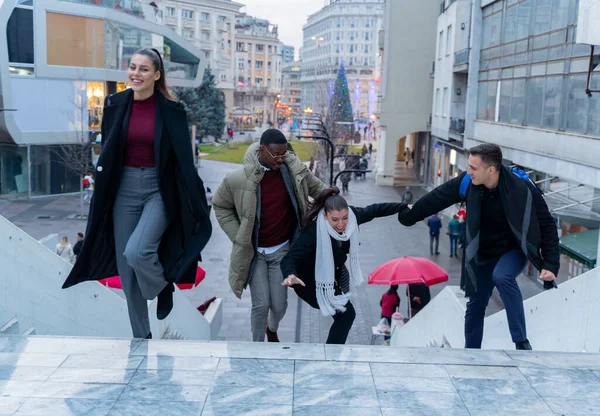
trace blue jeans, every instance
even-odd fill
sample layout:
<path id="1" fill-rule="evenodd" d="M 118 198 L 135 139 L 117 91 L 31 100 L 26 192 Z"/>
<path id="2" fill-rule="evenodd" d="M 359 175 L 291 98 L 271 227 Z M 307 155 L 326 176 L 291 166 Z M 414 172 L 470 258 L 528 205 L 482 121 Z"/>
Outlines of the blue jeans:
<path id="1" fill-rule="evenodd" d="M 459 235 L 454 234 L 450 234 L 450 255 L 457 255 L 459 238 Z"/>
<path id="2" fill-rule="evenodd" d="M 515 279 L 525 267 L 527 260 L 526 256 L 520 251 L 512 251 L 505 254 L 497 261 L 492 261 L 476 268 L 477 280 L 477 293 L 470 298 L 466 308 L 465 321 L 465 348 L 481 348 L 483 335 L 485 312 L 494 287 L 497 288 L 505 307 L 506 314 L 512 341 L 516 343 L 526 341 L 526 325 L 522 295 Z"/>

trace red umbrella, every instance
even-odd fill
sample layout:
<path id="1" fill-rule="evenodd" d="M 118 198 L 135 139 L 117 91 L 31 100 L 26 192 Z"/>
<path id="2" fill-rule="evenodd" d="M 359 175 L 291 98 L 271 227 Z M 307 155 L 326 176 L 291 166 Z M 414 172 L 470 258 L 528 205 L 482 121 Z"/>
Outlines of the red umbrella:
<path id="1" fill-rule="evenodd" d="M 202 268 L 198 266 L 197 269 L 196 276 L 194 284 L 176 284 L 177 287 L 182 290 L 188 290 L 199 285 L 204 279 L 206 275 L 206 273 Z M 122 286 L 119 275 L 99 280 L 98 282 L 110 288 L 122 289 Z"/>
<path id="2" fill-rule="evenodd" d="M 435 263 L 430 260 L 423 258 L 405 256 L 403 257 L 389 261 L 381 265 L 368 276 L 368 284 L 397 285 L 419 283 L 424 283 L 429 286 L 448 281 L 448 275 L 445 270 Z"/>

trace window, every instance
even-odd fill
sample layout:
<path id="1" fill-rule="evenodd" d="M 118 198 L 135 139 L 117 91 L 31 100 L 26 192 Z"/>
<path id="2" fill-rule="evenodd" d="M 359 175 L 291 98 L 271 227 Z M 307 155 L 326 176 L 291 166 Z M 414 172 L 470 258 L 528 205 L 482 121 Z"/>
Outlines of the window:
<path id="1" fill-rule="evenodd" d="M 503 42 L 505 43 L 515 41 L 517 37 L 517 23 L 518 7 L 514 6 L 506 10 L 504 27 Z"/>
<path id="2" fill-rule="evenodd" d="M 244 59 L 242 58 L 241 57 L 238 61 L 238 69 L 244 69 L 245 65 L 244 64 Z"/>
<path id="3" fill-rule="evenodd" d="M 263 61 L 261 60 L 257 60 L 256 63 L 256 69 L 262 69 L 263 67 Z"/>
<path id="4" fill-rule="evenodd" d="M 568 88 L 567 116 L 566 126 L 566 130 L 574 132 L 586 133 L 588 118 L 588 102 L 589 100 L 585 92 L 586 82 L 586 76 L 582 75 L 572 75 L 569 77 Z"/>
<path id="5" fill-rule="evenodd" d="M 275 45 L 273 51 L 274 49 L 274 54 L 277 54 L 278 52 L 278 47 L 276 46 Z"/>
<path id="6" fill-rule="evenodd" d="M 439 87 L 436 91 L 435 103 L 436 105 L 435 110 L 435 114 L 436 116 L 440 116 L 441 110 L 441 101 L 440 90 Z"/>
<path id="7" fill-rule="evenodd" d="M 9 19 L 7 27 L 8 52 L 9 56 L 9 62 L 14 63 L 34 64 L 34 58 L 33 22 L 33 10 L 16 7 L 13 11 Z"/>
<path id="8" fill-rule="evenodd" d="M 369 45 L 364 45 L 364 51 L 365 53 L 369 53 Z"/>
<path id="9" fill-rule="evenodd" d="M 513 80 L 507 80 L 502 80 L 501 86 L 500 99 L 499 117 L 499 121 L 507 123 L 510 122 L 510 109 L 511 101 L 513 86 Z"/>
<path id="10" fill-rule="evenodd" d="M 204 54 L 206 59 L 210 59 L 210 52 L 208 51 L 204 51 Z"/>
<path id="11" fill-rule="evenodd" d="M 201 40 L 204 41 L 210 41 L 210 32 L 201 31 Z"/>
<path id="12" fill-rule="evenodd" d="M 550 29 L 553 30 L 559 29 L 567 26 L 568 23 L 569 7 L 570 0 L 553 0 L 552 13 L 551 25 Z"/>
<path id="13" fill-rule="evenodd" d="M 267 66 L 268 70 L 271 70 L 272 68 L 272 62 L 270 61 L 268 61 Z"/>
<path id="14" fill-rule="evenodd" d="M 562 92 L 562 85 L 563 77 L 561 76 L 546 77 L 546 83 L 544 101 L 543 123 L 542 124 L 543 127 L 556 130 L 558 127 L 560 116 L 560 111 Z"/>
<path id="15" fill-rule="evenodd" d="M 173 7 L 166 7 L 165 10 L 165 15 L 168 16 L 174 16 L 175 14 L 175 8 Z"/>
<path id="16" fill-rule="evenodd" d="M 479 82 L 478 103 L 478 119 L 487 120 L 495 120 L 496 110 L 496 96 L 497 92 L 498 82 L 494 81 L 490 82 Z"/>
<path id="17" fill-rule="evenodd" d="M 525 38 L 529 36 L 530 19 L 531 13 L 531 0 L 526 0 L 518 5 L 517 31 L 517 39 L 521 39 Z"/>
<path id="18" fill-rule="evenodd" d="M 241 52 L 245 52 L 244 45 L 244 43 L 242 42 L 236 42 L 236 51 Z"/>
<path id="19" fill-rule="evenodd" d="M 267 50 L 269 54 L 272 53 L 272 45 L 268 45 Z"/>
<path id="20" fill-rule="evenodd" d="M 193 31 L 189 30 L 183 30 L 183 37 L 186 39 L 192 39 L 194 34 Z"/>
<path id="21" fill-rule="evenodd" d="M 364 36 L 365 41 L 369 41 L 370 39 L 370 32 L 366 31 L 368 32 L 365 32 L 365 38 Z"/>
<path id="22" fill-rule="evenodd" d="M 545 78 L 531 78 L 528 80 L 527 97 L 527 125 L 537 127 L 541 126 L 544 101 L 544 92 Z"/>
<path id="23" fill-rule="evenodd" d="M 218 16 L 218 21 L 220 22 L 224 22 L 226 21 L 226 17 L 224 16 Z"/>
<path id="24" fill-rule="evenodd" d="M 446 56 L 450 55 L 451 51 L 452 37 L 452 25 L 448 26 L 446 35 Z"/>
<path id="25" fill-rule="evenodd" d="M 502 20 L 502 13 L 496 13 L 483 19 L 482 40 L 482 50 L 490 47 L 500 45 L 500 39 Z"/>
<path id="26" fill-rule="evenodd" d="M 525 96 L 526 88 L 526 79 L 514 79 L 513 84 L 512 95 L 510 109 L 510 116 L 509 123 L 517 125 L 522 125 L 524 120 L 525 106 L 526 94 Z"/>
<path id="27" fill-rule="evenodd" d="M 256 47 L 256 51 L 259 52 L 264 52 L 264 44 L 257 44 Z"/>
<path id="28" fill-rule="evenodd" d="M 449 102 L 448 89 L 446 86 L 443 91 L 443 112 L 442 116 L 444 117 L 448 117 L 449 109 Z"/>
<path id="29" fill-rule="evenodd" d="M 255 85 L 258 87 L 262 87 L 262 85 L 263 79 L 259 77 L 255 78 Z"/>
<path id="30" fill-rule="evenodd" d="M 443 51 L 443 31 L 441 31 L 440 33 L 439 31 L 438 44 L 438 59 L 441 59 Z"/>
<path id="31" fill-rule="evenodd" d="M 201 20 L 204 21 L 209 21 L 210 17 L 210 14 L 205 12 L 202 12 L 201 15 Z"/>
<path id="32" fill-rule="evenodd" d="M 182 9 L 182 18 L 192 19 L 193 17 L 193 12 L 192 10 Z"/>
<path id="33" fill-rule="evenodd" d="M 552 5 L 552 0 L 536 0 L 536 7 L 534 23 L 534 34 L 544 33 L 550 30 L 551 11 Z"/>

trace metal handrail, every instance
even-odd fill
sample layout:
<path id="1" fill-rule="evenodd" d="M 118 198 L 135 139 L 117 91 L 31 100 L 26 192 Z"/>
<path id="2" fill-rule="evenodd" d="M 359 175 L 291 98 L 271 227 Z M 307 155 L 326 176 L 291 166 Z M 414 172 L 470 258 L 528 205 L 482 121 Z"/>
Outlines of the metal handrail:
<path id="1" fill-rule="evenodd" d="M 544 194 L 544 196 L 547 196 L 563 192 L 569 190 L 574 189 L 585 185 L 581 184 L 578 184 L 578 185 L 571 186 L 560 190 L 549 192 Z"/>
<path id="2" fill-rule="evenodd" d="M 600 200 L 600 195 L 599 197 L 595 197 L 584 201 L 574 203 L 561 207 L 552 210 L 553 213 L 554 212 L 562 210 L 573 207 L 575 206 L 584 204 L 595 201 L 596 200 Z"/>

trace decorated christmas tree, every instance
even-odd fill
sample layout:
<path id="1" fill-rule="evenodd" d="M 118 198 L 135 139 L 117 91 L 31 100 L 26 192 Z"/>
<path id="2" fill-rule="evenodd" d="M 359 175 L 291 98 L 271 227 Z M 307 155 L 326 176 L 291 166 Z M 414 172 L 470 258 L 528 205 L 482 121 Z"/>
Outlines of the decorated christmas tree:
<path id="1" fill-rule="evenodd" d="M 341 138 L 346 139 L 350 138 L 353 128 L 353 124 L 339 124 L 342 123 L 349 123 L 353 122 L 353 112 L 346 74 L 343 64 L 341 64 L 337 74 L 337 78 L 334 84 L 329 104 L 328 115 L 328 130 L 332 138 L 336 139 Z"/>

